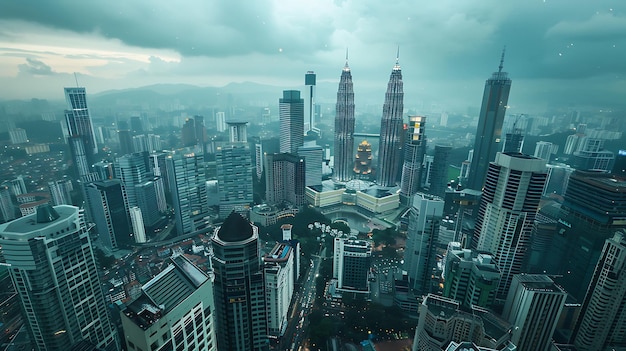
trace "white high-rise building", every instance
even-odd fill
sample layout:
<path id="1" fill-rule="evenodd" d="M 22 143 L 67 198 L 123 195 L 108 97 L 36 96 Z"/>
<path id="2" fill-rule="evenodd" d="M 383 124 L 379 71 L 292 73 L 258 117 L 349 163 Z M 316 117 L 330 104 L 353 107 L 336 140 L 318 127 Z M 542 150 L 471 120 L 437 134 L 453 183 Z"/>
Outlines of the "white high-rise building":
<path id="1" fill-rule="evenodd" d="M 200 350 L 213 351 L 217 350 L 215 312 L 212 283 L 210 277 L 181 254 L 170 258 L 167 267 L 142 287 L 140 297 L 129 304 L 120 314 L 124 333 L 126 338 L 125 342 L 128 350 Z"/>
<path id="2" fill-rule="evenodd" d="M 130 218 L 133 231 L 134 238 L 136 243 L 144 243 L 147 241 L 146 238 L 144 223 L 141 209 L 136 206 L 130 207 Z"/>
<path id="3" fill-rule="evenodd" d="M 226 131 L 227 127 L 225 115 L 225 112 L 216 112 L 215 116 L 216 122 L 216 128 L 218 132 L 222 132 Z"/>
<path id="4" fill-rule="evenodd" d="M 545 160 L 517 153 L 497 153 L 495 161 L 489 164 L 475 228 L 472 247 L 492 253 L 497 264 L 502 274 L 497 293 L 500 298 L 505 298 L 509 289 L 513 275 L 521 273 L 524 256 L 529 247 L 532 229 L 547 176 Z"/>
<path id="5" fill-rule="evenodd" d="M 368 275 L 371 263 L 372 246 L 370 241 L 363 240 L 349 239 L 336 237 L 334 240 L 334 257 L 333 276 L 337 278 L 338 282 L 337 288 L 343 291 L 361 293 L 369 293 L 369 286 Z"/>
<path id="6" fill-rule="evenodd" d="M 294 275 L 293 271 L 294 263 L 294 249 L 286 243 L 277 243 L 271 251 L 263 257 L 264 267 L 265 289 L 268 329 L 270 337 L 279 337 L 283 335 L 287 327 L 289 306 L 294 292 Z"/>
<path id="7" fill-rule="evenodd" d="M 82 214 L 77 207 L 65 205 L 57 206 L 41 205 L 37 212 L 0 225 L 0 245 L 22 308 L 25 327 L 31 337 L 32 345 L 38 350 L 65 350 L 86 339 L 98 348 L 110 351 L 119 349 L 119 340 L 115 329 L 109 318 L 105 301 L 97 271 L 97 265 L 88 230 Z"/>

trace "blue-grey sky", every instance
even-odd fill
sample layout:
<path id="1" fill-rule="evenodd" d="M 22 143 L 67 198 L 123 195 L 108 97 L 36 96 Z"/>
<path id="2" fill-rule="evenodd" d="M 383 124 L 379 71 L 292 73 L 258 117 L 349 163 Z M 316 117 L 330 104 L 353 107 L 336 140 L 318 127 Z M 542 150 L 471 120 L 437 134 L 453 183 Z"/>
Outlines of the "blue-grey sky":
<path id="1" fill-rule="evenodd" d="M 540 110 L 550 104 L 610 107 L 622 104 L 626 93 L 626 12 L 622 1 L 588 0 L 451 0 L 429 1 L 401 0 L 188 0 L 184 1 L 140 0 L 127 1 L 79 0 L 33 1 L 4 0 L 0 6 L 0 98 L 62 98 L 62 86 L 75 85 L 73 72 L 77 72 L 80 84 L 87 87 L 89 93 L 161 83 L 184 83 L 202 86 L 222 86 L 231 82 L 249 81 L 291 88 L 302 84 L 306 70 L 315 70 L 319 81 L 338 82 L 347 47 L 354 80 L 357 105 L 360 96 L 381 96 L 371 104 L 381 104 L 389 75 L 399 46 L 407 104 L 414 102 L 436 103 L 450 109 L 479 104 L 484 82 L 497 67 L 502 47 L 506 45 L 505 69 L 514 80 L 509 103 L 517 111 Z"/>

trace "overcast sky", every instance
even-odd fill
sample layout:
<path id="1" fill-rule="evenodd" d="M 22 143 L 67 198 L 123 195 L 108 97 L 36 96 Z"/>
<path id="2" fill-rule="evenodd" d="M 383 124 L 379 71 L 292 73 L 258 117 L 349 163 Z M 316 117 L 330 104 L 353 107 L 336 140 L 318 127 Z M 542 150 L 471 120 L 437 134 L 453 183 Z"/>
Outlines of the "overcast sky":
<path id="1" fill-rule="evenodd" d="M 498 66 L 502 47 L 506 45 L 505 69 L 514 82 L 509 103 L 516 111 L 539 110 L 549 104 L 607 107 L 623 104 L 626 96 L 626 12 L 622 0 L 443 0 L 433 1 L 399 0 L 199 0 L 178 1 L 144 0 L 121 1 L 99 0 L 65 0 L 43 1 L 3 0 L 0 8 L 0 98 L 32 98 L 63 99 L 62 87 L 75 85 L 73 72 L 77 72 L 80 85 L 86 86 L 89 93 L 161 83 L 185 83 L 203 86 L 222 86 L 230 82 L 248 81 L 287 87 L 302 85 L 306 70 L 315 70 L 319 81 L 338 82 L 348 47 L 358 105 L 360 91 L 379 94 L 381 105 L 398 46 L 405 87 L 405 105 L 421 102 L 438 104 L 450 109 L 479 105 L 484 82 Z"/>

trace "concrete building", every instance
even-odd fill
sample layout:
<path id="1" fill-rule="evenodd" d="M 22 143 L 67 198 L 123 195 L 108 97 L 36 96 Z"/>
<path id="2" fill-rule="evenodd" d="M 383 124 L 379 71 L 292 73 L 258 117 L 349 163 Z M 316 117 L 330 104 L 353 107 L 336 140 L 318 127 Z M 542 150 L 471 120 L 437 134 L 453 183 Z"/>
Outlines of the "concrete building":
<path id="1" fill-rule="evenodd" d="M 97 181 L 86 185 L 86 206 L 94 223 L 96 224 L 96 231 L 102 244 L 112 251 L 127 247 L 132 241 L 127 214 L 125 210 L 120 181 L 116 179 L 109 180 Z"/>
<path id="2" fill-rule="evenodd" d="M 282 242 L 276 244 L 272 250 L 263 257 L 263 269 L 264 273 L 268 331 L 270 337 L 278 338 L 283 336 L 287 326 L 289 308 L 294 291 L 294 249 L 286 242 Z"/>
<path id="3" fill-rule="evenodd" d="M 214 287 L 218 343 L 220 350 L 249 351 L 266 350 L 269 344 L 268 333 L 265 288 L 259 251 L 258 228 L 250 223 L 238 213 L 233 212 L 226 218 L 221 227 L 216 228 L 212 240 L 214 254 L 211 258 L 215 276 Z"/>
<path id="4" fill-rule="evenodd" d="M 297 155 L 304 160 L 305 164 L 305 186 L 313 186 L 322 184 L 322 170 L 323 148 L 318 145 L 304 145 L 306 146 L 299 147 Z"/>
<path id="5" fill-rule="evenodd" d="M 504 52 L 503 50 L 498 72 L 494 72 L 491 78 L 486 81 L 482 101 L 479 117 L 478 125 L 475 138 L 467 188 L 477 190 L 481 190 L 485 182 L 490 162 L 495 161 L 496 153 L 502 150 L 502 130 L 512 81 L 508 76 L 507 72 L 502 72 L 504 57 Z"/>
<path id="6" fill-rule="evenodd" d="M 338 280 L 337 290 L 347 292 L 362 293 L 366 294 L 369 293 L 369 285 L 368 276 L 371 264 L 371 257 L 372 251 L 371 242 L 364 240 L 360 240 L 336 237 L 334 240 L 334 254 L 333 277 Z"/>
<path id="7" fill-rule="evenodd" d="M 77 207 L 63 205 L 54 207 L 45 205 L 38 208 L 37 212 L 0 225 L 0 245 L 22 308 L 25 327 L 36 350 L 64 350 L 84 340 L 88 341 L 97 347 L 108 351 L 119 350 L 120 343 L 115 329 L 109 318 L 97 270 L 97 265 L 89 234 L 81 213 Z"/>
<path id="8" fill-rule="evenodd" d="M 458 249 L 456 250 L 448 250 L 445 263 L 443 296 L 449 298 L 459 301 L 462 306 L 469 308 L 474 305 L 487 308 L 491 307 L 495 300 L 497 287 L 500 279 L 500 273 L 490 254 L 486 252 L 473 251 L 469 249 Z"/>
<path id="9" fill-rule="evenodd" d="M 448 174 L 450 163 L 449 159 L 452 147 L 447 145 L 435 145 L 435 150 L 432 165 L 429 174 L 430 184 L 428 192 L 436 196 L 443 198 L 448 187 L 450 181 Z"/>
<path id="10" fill-rule="evenodd" d="M 225 218 L 233 211 L 243 214 L 247 217 L 250 208 L 253 202 L 253 189 L 252 166 L 250 150 L 248 144 L 244 142 L 228 142 L 218 147 L 216 151 L 216 157 L 219 203 L 219 214 L 220 218 Z"/>
<path id="11" fill-rule="evenodd" d="M 48 187 L 51 195 L 53 205 L 57 206 L 60 205 L 72 205 L 72 201 L 71 194 L 73 187 L 71 179 L 63 179 L 48 183 Z"/>
<path id="12" fill-rule="evenodd" d="M 265 154 L 265 161 L 266 202 L 271 205 L 276 205 L 287 202 L 295 206 L 302 206 L 305 202 L 305 187 L 306 165 L 305 161 L 300 157 L 296 155 L 285 153 L 279 154 Z"/>
<path id="13" fill-rule="evenodd" d="M 521 273 L 522 265 L 529 247 L 532 228 L 538 208 L 546 178 L 546 171 L 545 160 L 522 154 L 509 153 L 511 154 L 498 153 L 494 162 L 490 163 L 474 231 L 474 237 L 473 248 L 491 253 L 502 274 L 497 293 L 498 298 L 505 298 L 514 274 Z"/>
<path id="14" fill-rule="evenodd" d="M 597 264 L 590 284 L 583 302 L 582 309 L 573 334 L 574 344 L 581 351 L 620 349 L 626 342 L 626 313 L 624 309 L 626 305 L 626 230 L 622 229 L 611 238 L 607 239 Z"/>
<path id="15" fill-rule="evenodd" d="M 516 274 L 513 278 L 503 311 L 503 318 L 509 321 L 514 327 L 512 333 L 512 341 L 520 351 L 549 351 L 553 335 L 567 296 L 566 292 L 546 275 Z"/>
<path id="16" fill-rule="evenodd" d="M 120 312 L 126 347 L 128 351 L 150 350 L 202 350 L 213 351 L 217 350 L 216 326 L 214 321 L 215 313 L 212 284 L 210 278 L 183 255 L 170 257 L 167 261 L 168 265 L 164 270 L 141 287 L 141 296 L 129 304 Z"/>
<path id="17" fill-rule="evenodd" d="M 409 205 L 413 196 L 421 186 L 422 178 L 422 171 L 425 153 L 426 153 L 426 137 L 425 133 L 426 117 L 420 116 L 409 116 L 409 121 L 404 148 L 404 161 L 402 169 L 400 192 L 400 198 L 403 203 Z"/>
<path id="18" fill-rule="evenodd" d="M 497 317 L 488 311 L 476 306 L 468 310 L 462 310 L 459 302 L 445 297 L 428 294 L 419 307 L 419 317 L 413 342 L 412 351 L 423 351 L 442 350 L 450 343 L 472 342 L 478 346 L 501 350 L 515 350 L 515 346 L 511 342 L 511 324 Z"/>
<path id="19" fill-rule="evenodd" d="M 414 291 L 416 295 L 425 295 L 431 292 L 431 286 L 433 282 L 433 272 L 436 267 L 436 249 L 441 221 L 443 213 L 444 201 L 440 198 L 420 193 L 418 193 L 413 197 L 412 206 L 410 211 L 404 262 L 404 268 L 408 274 L 409 287 Z"/>
<path id="20" fill-rule="evenodd" d="M 147 240 L 142 212 L 140 208 L 136 206 L 132 206 L 130 210 L 130 217 L 132 232 L 134 239 L 136 243 L 145 243 Z"/>
<path id="21" fill-rule="evenodd" d="M 294 90 L 285 90 L 283 93 L 283 97 L 279 99 L 280 134 L 280 152 L 296 154 L 299 147 L 303 146 L 304 138 L 304 101 L 300 96 L 300 91 Z"/>

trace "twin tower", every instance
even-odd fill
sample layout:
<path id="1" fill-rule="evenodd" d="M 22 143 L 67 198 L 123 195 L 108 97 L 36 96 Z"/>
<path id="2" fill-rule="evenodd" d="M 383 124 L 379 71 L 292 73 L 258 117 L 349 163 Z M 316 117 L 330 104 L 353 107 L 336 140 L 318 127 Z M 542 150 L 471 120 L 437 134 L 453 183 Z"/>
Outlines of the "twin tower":
<path id="1" fill-rule="evenodd" d="M 401 157 L 403 122 L 403 84 L 401 71 L 398 56 L 392 70 L 386 93 L 381 122 L 378 162 L 376 177 L 377 184 L 382 187 L 391 187 L 396 185 Z M 334 153 L 334 166 L 333 180 L 340 182 L 347 182 L 354 178 L 353 168 L 354 164 L 354 140 L 355 112 L 353 84 L 351 73 L 346 54 L 346 62 L 340 80 L 337 95 L 335 126 Z"/>

